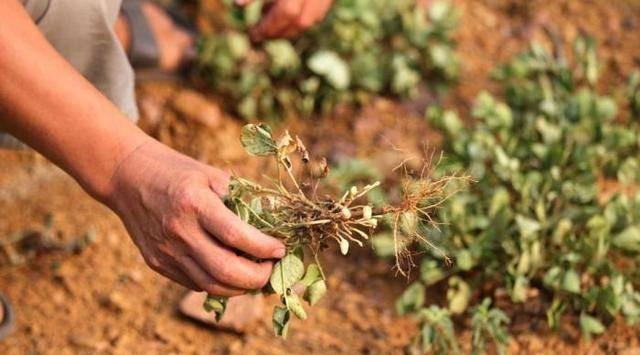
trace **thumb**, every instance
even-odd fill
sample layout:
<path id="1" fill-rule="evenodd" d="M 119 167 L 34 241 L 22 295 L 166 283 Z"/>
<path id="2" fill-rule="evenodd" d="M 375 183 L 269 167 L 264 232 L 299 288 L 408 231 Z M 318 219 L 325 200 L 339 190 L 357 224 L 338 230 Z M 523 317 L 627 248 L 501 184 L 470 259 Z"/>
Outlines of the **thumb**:
<path id="1" fill-rule="evenodd" d="M 235 4 L 239 6 L 245 6 L 251 3 L 254 0 L 235 0 Z"/>

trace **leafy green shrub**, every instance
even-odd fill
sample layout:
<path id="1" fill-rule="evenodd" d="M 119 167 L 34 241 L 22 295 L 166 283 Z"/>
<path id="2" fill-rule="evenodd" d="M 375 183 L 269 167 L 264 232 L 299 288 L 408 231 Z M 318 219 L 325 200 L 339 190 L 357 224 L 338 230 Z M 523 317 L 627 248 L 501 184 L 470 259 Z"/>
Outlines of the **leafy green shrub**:
<path id="1" fill-rule="evenodd" d="M 458 64 L 451 35 L 456 26 L 459 13 L 448 2 L 437 1 L 427 9 L 418 6 L 414 0 L 337 0 L 325 21 L 298 39 L 292 40 L 274 40 L 252 45 L 245 30 L 259 20 L 263 1 L 256 1 L 246 9 L 240 9 L 231 5 L 225 31 L 206 36 L 200 42 L 198 61 L 199 73 L 213 90 L 225 96 L 233 109 L 244 118 L 275 118 L 285 114 L 307 115 L 320 110 L 328 112 L 338 104 L 355 104 L 367 102 L 371 96 L 381 94 L 408 97 L 415 95 L 418 85 L 427 83 L 438 90 L 457 77 Z"/>
<path id="2" fill-rule="evenodd" d="M 458 275 L 471 285 L 492 281 L 505 287 L 513 303 L 526 302 L 532 288 L 544 289 L 552 295 L 548 313 L 549 327 L 556 328 L 563 312 L 581 313 L 580 325 L 585 335 L 600 333 L 616 316 L 621 315 L 630 322 L 636 322 L 640 314 L 638 259 L 640 248 L 640 194 L 617 194 L 603 202 L 597 181 L 616 180 L 620 185 L 635 186 L 640 182 L 639 135 L 637 117 L 633 116 L 623 123 L 612 97 L 598 95 L 594 89 L 599 69 L 592 41 L 579 38 L 574 48 L 574 64 L 561 57 L 555 57 L 535 43 L 529 50 L 498 69 L 494 76 L 502 84 L 505 103 L 485 92 L 479 95 L 472 110 L 475 121 L 473 127 L 466 127 L 454 112 L 431 107 L 426 115 L 444 134 L 446 165 L 443 169 L 466 169 L 476 181 L 470 190 L 450 198 L 440 212 L 447 225 L 431 234 L 448 254 L 455 257 L 457 264 L 452 270 L 446 269 L 447 275 Z M 423 282 L 427 286 L 442 279 L 430 277 L 440 265 L 427 256 L 423 261 Z M 630 97 L 636 98 L 635 89 L 630 88 Z"/>
<path id="3" fill-rule="evenodd" d="M 487 296 L 486 292 L 473 294 L 472 290 L 486 283 L 503 289 L 514 304 L 525 303 L 532 297 L 543 297 L 549 328 L 557 329 L 564 313 L 579 315 L 578 325 L 586 337 L 602 333 L 615 317 L 621 316 L 631 324 L 640 320 L 640 195 L 638 188 L 640 173 L 639 77 L 634 73 L 626 91 L 630 115 L 620 115 L 614 98 L 596 93 L 600 65 L 596 60 L 594 43 L 588 39 L 577 38 L 571 60 L 555 56 L 536 44 L 495 71 L 495 78 L 502 86 L 503 101 L 486 92 L 479 94 L 472 109 L 473 124 L 466 125 L 454 111 L 431 106 L 425 115 L 444 135 L 444 159 L 437 169 L 441 174 L 466 170 L 475 181 L 468 190 L 457 194 L 443 204 L 436 219 L 446 222 L 437 228 L 425 227 L 430 242 L 419 265 L 420 277 L 398 301 L 398 312 L 414 314 L 421 323 L 422 333 L 417 339 L 431 352 L 443 352 L 429 346 L 448 338 L 440 333 L 432 333 L 433 321 L 424 316 L 424 312 L 440 308 L 424 304 L 424 294 L 418 288 L 446 282 L 446 317 L 469 314 L 472 318 L 472 350 L 477 353 L 485 353 L 486 345 L 492 338 L 497 351 L 502 351 L 507 340 L 508 318 L 499 309 L 489 308 L 490 298 L 502 292 L 494 292 L 477 307 L 478 296 Z M 380 256 L 389 256 L 393 240 L 389 233 L 381 233 L 372 239 Z M 450 268 L 433 249 L 433 243 L 456 261 Z M 603 192 L 598 186 L 615 186 Z"/>

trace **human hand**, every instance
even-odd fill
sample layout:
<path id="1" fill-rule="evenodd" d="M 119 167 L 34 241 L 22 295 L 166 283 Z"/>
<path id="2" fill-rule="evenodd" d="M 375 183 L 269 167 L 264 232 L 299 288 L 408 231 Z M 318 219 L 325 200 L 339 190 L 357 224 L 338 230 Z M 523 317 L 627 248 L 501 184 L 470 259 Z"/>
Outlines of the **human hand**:
<path id="1" fill-rule="evenodd" d="M 251 35 L 254 40 L 258 41 L 267 38 L 274 38 L 283 37 L 288 38 L 295 37 L 322 20 L 332 5 L 333 0 L 273 0 L 261 21 L 251 30 Z M 240 6 L 245 6 L 254 0 L 236 0 L 236 4 Z"/>
<path id="2" fill-rule="evenodd" d="M 226 194 L 229 178 L 227 173 L 184 156 L 155 141 L 150 141 L 129 155 L 119 166 L 112 179 L 112 190 L 106 202 L 120 217 L 148 265 L 157 272 L 191 289 L 198 291 L 203 290 L 212 295 L 227 297 L 239 295 L 248 290 L 262 288 L 268 280 L 273 265 L 272 261 L 255 261 L 239 255 L 236 251 L 240 251 L 257 259 L 281 258 L 285 253 L 284 245 L 274 238 L 263 234 L 253 227 L 245 223 L 236 215 L 226 208 L 221 198 Z"/>

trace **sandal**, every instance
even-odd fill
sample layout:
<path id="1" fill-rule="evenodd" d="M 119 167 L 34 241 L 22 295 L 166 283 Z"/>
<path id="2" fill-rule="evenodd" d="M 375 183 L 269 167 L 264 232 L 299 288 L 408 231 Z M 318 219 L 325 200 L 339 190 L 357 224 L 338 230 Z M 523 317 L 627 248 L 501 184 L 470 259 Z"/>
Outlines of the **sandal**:
<path id="1" fill-rule="evenodd" d="M 12 308 L 7 298 L 0 293 L 0 307 L 2 310 L 2 319 L 0 319 L 0 342 L 9 335 L 13 329 L 15 321 L 15 316 Z"/>

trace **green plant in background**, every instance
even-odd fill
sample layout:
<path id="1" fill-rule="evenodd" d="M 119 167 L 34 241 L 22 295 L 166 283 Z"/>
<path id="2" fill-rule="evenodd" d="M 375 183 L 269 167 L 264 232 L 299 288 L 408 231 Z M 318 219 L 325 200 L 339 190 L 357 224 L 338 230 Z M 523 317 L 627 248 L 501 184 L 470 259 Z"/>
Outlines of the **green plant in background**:
<path id="1" fill-rule="evenodd" d="M 633 324 L 640 319 L 640 193 L 636 193 L 640 177 L 639 77 L 634 73 L 626 91 L 630 115 L 620 114 L 614 97 L 596 93 L 600 65 L 596 59 L 594 42 L 580 37 L 575 42 L 572 60 L 554 55 L 536 44 L 495 71 L 495 80 L 502 85 L 504 101 L 486 92 L 479 94 L 471 111 L 475 120 L 472 125 L 465 124 L 455 112 L 436 107 L 428 108 L 426 116 L 444 135 L 444 159 L 435 172 L 467 171 L 476 182 L 469 189 L 446 200 L 438 213 L 443 225 L 425 228 L 424 234 L 456 262 L 449 268 L 430 246 L 420 262 L 420 277 L 399 300 L 398 311 L 402 314 L 414 314 L 421 324 L 422 333 L 417 339 L 423 349 L 438 353 L 448 353 L 444 346 L 430 347 L 435 342 L 447 342 L 443 332 L 433 333 L 433 319 L 445 319 L 444 312 L 438 317 L 425 317 L 425 311 L 446 310 L 446 317 L 472 316 L 472 350 L 482 354 L 492 341 L 497 351 L 503 351 L 508 339 L 507 326 L 509 319 L 501 310 L 489 307 L 493 298 L 504 293 L 515 305 L 539 296 L 546 307 L 549 328 L 558 329 L 563 314 L 573 314 L 585 338 L 602 333 L 615 318 L 620 316 Z M 438 283 L 446 286 L 446 307 L 434 308 L 424 303 L 426 291 L 419 290 Z M 382 256 L 394 255 L 388 251 L 393 245 L 389 233 L 382 232 L 372 239 L 376 252 Z M 471 292 L 474 288 L 487 283 L 495 285 L 491 294 Z M 602 191 L 598 186 L 615 186 Z M 477 305 L 483 296 L 490 296 Z"/>
<path id="2" fill-rule="evenodd" d="M 420 334 L 417 338 L 415 343 L 410 348 L 410 352 L 417 354 L 433 353 L 440 354 L 460 354 L 460 348 L 456 336 L 453 321 L 449 311 L 435 305 L 428 306 L 430 307 L 420 309 L 417 317 L 421 324 Z"/>
<path id="3" fill-rule="evenodd" d="M 473 309 L 472 314 L 472 355 L 487 353 L 488 344 L 486 340 L 490 340 L 494 343 L 497 354 L 506 354 L 506 349 L 509 339 L 507 326 L 510 321 L 506 314 L 497 308 L 491 308 L 491 299 L 485 298 L 480 304 Z"/>
<path id="4" fill-rule="evenodd" d="M 226 28 L 218 33 L 205 36 L 200 42 L 198 61 L 199 74 L 215 91 L 228 99 L 232 109 L 245 118 L 277 118 L 287 114 L 306 115 L 319 111 L 330 112 L 337 104 L 363 104 L 375 95 L 388 94 L 398 97 L 413 97 L 421 84 L 427 84 L 438 91 L 457 78 L 458 60 L 454 53 L 455 44 L 452 37 L 459 15 L 455 8 L 446 1 L 436 1 L 427 8 L 419 7 L 414 0 L 337 0 L 324 22 L 296 40 L 274 40 L 252 45 L 245 30 L 258 21 L 261 13 L 262 1 L 255 1 L 244 10 L 231 5 Z"/>
<path id="5" fill-rule="evenodd" d="M 575 44 L 573 66 L 566 58 L 556 57 L 537 45 L 498 69 L 494 76 L 503 86 L 505 103 L 485 92 L 479 95 L 471 112 L 476 120 L 474 127 L 466 127 L 454 112 L 431 108 L 426 116 L 443 131 L 447 161 L 441 168 L 467 169 L 477 182 L 470 191 L 455 196 L 445 204 L 441 216 L 448 224 L 436 232 L 446 252 L 456 257 L 457 265 L 449 274 L 460 274 L 470 285 L 492 280 L 501 283 L 514 303 L 527 302 L 531 288 L 542 288 L 553 294 L 547 314 L 550 326 L 555 329 L 563 312 L 581 313 L 580 324 L 585 335 L 600 333 L 614 317 L 621 315 L 631 322 L 637 321 L 640 310 L 638 258 L 640 248 L 640 194 L 617 194 L 605 202 L 599 199 L 598 180 L 616 180 L 619 185 L 633 186 L 639 182 L 640 154 L 637 115 L 621 123 L 614 98 L 595 93 L 599 67 L 596 60 L 594 44 L 580 37 Z M 635 88 L 630 88 L 630 97 L 635 98 Z M 433 263 L 428 256 L 423 263 Z"/>

